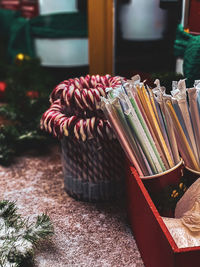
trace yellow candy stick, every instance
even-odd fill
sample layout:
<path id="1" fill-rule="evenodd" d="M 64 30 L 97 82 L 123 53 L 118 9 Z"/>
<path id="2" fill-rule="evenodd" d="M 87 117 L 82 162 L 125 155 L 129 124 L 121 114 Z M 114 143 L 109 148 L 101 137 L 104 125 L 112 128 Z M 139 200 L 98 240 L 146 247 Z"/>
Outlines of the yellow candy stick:
<path id="1" fill-rule="evenodd" d="M 150 95 L 150 99 L 154 112 L 154 113 L 156 116 L 157 121 L 160 122 L 157 111 L 155 104 L 154 98 L 152 93 L 151 89 L 147 87 L 148 91 Z"/>
<path id="2" fill-rule="evenodd" d="M 142 98 L 144 105 L 144 107 L 150 122 L 151 123 L 157 137 L 158 141 L 160 144 L 163 152 L 166 157 L 167 160 L 170 168 L 172 168 L 174 165 L 173 161 L 169 152 L 163 136 L 158 123 L 154 112 L 150 101 L 147 95 L 147 93 L 145 88 L 144 86 L 139 90 L 139 94 Z"/>

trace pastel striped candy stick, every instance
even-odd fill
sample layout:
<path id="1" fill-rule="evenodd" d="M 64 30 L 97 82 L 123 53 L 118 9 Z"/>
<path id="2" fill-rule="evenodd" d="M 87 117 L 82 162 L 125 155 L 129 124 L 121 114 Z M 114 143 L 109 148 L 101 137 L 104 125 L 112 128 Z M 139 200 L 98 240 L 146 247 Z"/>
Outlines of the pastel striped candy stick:
<path id="1" fill-rule="evenodd" d="M 183 130 L 180 123 L 175 111 L 173 107 L 171 102 L 169 101 L 170 100 L 166 101 L 166 104 L 172 119 L 174 123 L 174 126 L 178 134 L 178 140 L 177 138 L 178 144 L 181 143 L 181 145 L 186 153 L 187 160 L 191 163 L 191 168 L 193 168 L 198 171 L 200 170 L 200 168 L 196 160 L 192 150 L 190 146 Z M 185 157 L 184 160 L 186 160 Z"/>

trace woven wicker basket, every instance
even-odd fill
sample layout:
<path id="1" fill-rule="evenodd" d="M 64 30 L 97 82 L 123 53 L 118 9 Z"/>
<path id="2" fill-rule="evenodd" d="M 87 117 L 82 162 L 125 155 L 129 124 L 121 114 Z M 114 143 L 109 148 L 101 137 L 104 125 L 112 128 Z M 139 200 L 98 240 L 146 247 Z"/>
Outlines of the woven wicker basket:
<path id="1" fill-rule="evenodd" d="M 93 202 L 101 201 L 105 201 L 118 198 L 124 193 L 124 154 L 117 140 L 107 141 L 98 141 L 95 139 L 89 140 L 85 142 L 79 142 L 70 138 L 65 137 L 61 140 L 62 154 L 62 161 L 64 176 L 64 183 L 66 192 L 71 196 L 78 200 Z"/>

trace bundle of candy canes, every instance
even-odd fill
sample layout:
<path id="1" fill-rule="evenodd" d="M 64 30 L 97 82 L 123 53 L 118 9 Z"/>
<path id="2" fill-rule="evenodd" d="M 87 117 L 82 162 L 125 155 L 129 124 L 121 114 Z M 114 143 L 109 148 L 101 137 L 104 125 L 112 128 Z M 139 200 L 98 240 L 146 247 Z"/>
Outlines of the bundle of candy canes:
<path id="1" fill-rule="evenodd" d="M 59 139 L 65 136 L 75 137 L 77 140 L 84 141 L 97 137 L 105 139 L 112 139 L 114 136 L 109 123 L 107 119 L 105 119 L 104 115 L 100 108 L 100 103 L 101 97 L 106 97 L 106 88 L 109 87 L 114 88 L 122 84 L 123 78 L 119 76 L 112 77 L 108 74 L 104 76 L 96 75 L 87 75 L 83 77 L 65 80 L 55 87 L 50 96 L 51 107 L 42 115 L 40 127 Z"/>

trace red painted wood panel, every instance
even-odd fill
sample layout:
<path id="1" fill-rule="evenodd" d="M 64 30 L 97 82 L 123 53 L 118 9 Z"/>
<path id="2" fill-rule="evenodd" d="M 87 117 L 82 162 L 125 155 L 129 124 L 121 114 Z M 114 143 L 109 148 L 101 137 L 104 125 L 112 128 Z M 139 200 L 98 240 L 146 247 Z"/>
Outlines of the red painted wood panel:
<path id="1" fill-rule="evenodd" d="M 200 267 L 200 247 L 178 249 L 173 239 L 160 216 L 147 191 L 136 170 L 132 167 L 128 167 L 127 170 L 126 184 L 127 186 L 127 202 L 128 214 L 132 230 L 142 257 L 146 267 Z"/>

